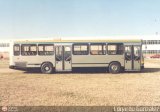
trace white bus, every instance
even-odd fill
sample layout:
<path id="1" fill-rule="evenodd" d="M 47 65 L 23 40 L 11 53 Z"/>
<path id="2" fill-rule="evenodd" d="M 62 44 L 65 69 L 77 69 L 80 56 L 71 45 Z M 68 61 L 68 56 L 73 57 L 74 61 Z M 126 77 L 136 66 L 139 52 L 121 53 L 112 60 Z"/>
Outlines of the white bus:
<path id="1" fill-rule="evenodd" d="M 10 44 L 11 49 L 10 54 L 10 68 L 14 69 L 19 68 L 36 68 L 40 69 L 42 73 L 46 73 L 47 74 L 55 72 L 75 71 L 79 71 L 92 70 L 96 72 L 99 71 L 108 71 L 111 73 L 117 73 L 125 71 L 141 71 L 144 67 L 144 63 L 142 53 L 142 40 L 25 40 L 23 41 L 14 41 L 14 42 Z"/>

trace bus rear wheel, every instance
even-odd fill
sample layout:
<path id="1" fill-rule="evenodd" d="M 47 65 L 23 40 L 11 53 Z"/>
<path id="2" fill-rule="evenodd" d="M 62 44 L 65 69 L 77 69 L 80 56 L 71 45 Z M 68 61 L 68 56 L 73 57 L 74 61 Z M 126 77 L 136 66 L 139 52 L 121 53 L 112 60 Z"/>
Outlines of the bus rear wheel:
<path id="1" fill-rule="evenodd" d="M 45 62 L 47 63 L 43 63 L 41 67 L 41 72 L 45 74 L 51 74 L 53 71 L 53 65 L 51 63 Z"/>
<path id="2" fill-rule="evenodd" d="M 114 74 L 119 73 L 120 73 L 121 69 L 121 65 L 117 62 L 112 62 L 109 66 L 109 72 Z"/>

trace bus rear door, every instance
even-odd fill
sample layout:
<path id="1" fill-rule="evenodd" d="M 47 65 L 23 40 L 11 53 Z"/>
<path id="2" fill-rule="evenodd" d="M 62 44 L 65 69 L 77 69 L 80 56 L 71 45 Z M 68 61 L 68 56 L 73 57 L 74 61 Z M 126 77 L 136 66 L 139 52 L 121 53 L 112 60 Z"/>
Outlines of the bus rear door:
<path id="1" fill-rule="evenodd" d="M 55 69 L 57 71 L 71 71 L 72 70 L 71 63 L 72 59 L 71 54 L 71 46 L 69 45 L 59 45 L 55 46 L 55 52 L 56 50 L 55 55 L 55 66 L 56 64 Z"/>
<path id="2" fill-rule="evenodd" d="M 141 70 L 141 46 L 139 45 L 126 45 L 125 48 L 125 70 L 128 71 L 137 71 Z"/>

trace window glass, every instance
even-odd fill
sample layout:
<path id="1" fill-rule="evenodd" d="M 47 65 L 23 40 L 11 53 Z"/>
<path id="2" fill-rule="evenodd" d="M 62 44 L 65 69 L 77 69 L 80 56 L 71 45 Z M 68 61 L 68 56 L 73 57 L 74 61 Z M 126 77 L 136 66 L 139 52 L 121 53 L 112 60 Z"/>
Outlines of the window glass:
<path id="1" fill-rule="evenodd" d="M 30 51 L 37 51 L 37 50 L 36 46 L 30 46 Z"/>
<path id="2" fill-rule="evenodd" d="M 88 55 L 89 51 L 88 46 L 88 44 L 74 44 L 73 47 L 73 54 L 76 55 Z"/>
<path id="3" fill-rule="evenodd" d="M 54 49 L 53 45 L 45 45 L 45 51 L 54 51 Z"/>
<path id="4" fill-rule="evenodd" d="M 75 45 L 74 47 L 74 51 L 80 51 L 80 46 L 76 45 L 78 46 Z"/>
<path id="5" fill-rule="evenodd" d="M 111 55 L 117 55 L 115 54 L 119 55 L 123 54 L 124 48 L 123 44 L 108 44 L 107 51 L 108 49 L 108 54 Z"/>
<path id="6" fill-rule="evenodd" d="M 116 54 L 116 50 L 117 48 L 116 47 L 118 46 L 114 45 L 108 45 L 108 54 Z"/>
<path id="7" fill-rule="evenodd" d="M 28 56 L 37 55 L 37 45 L 35 44 L 22 44 L 21 47 L 21 54 L 24 56 Z"/>
<path id="8" fill-rule="evenodd" d="M 90 47 L 90 54 L 93 55 L 105 55 L 106 53 L 106 45 L 104 44 L 91 44 Z"/>
<path id="9" fill-rule="evenodd" d="M 139 56 L 140 54 L 140 47 L 138 46 L 134 46 L 134 54 L 135 56 Z"/>
<path id="10" fill-rule="evenodd" d="M 69 51 L 70 53 L 71 49 L 70 47 L 69 47 L 65 47 L 65 51 Z"/>
<path id="11" fill-rule="evenodd" d="M 83 51 L 87 51 L 87 46 L 86 45 L 82 45 L 81 47 L 80 45 L 80 50 Z"/>
<path id="12" fill-rule="evenodd" d="M 139 60 L 140 58 L 140 53 L 141 55 L 140 50 L 140 46 L 134 46 L 134 58 L 135 60 Z"/>
<path id="13" fill-rule="evenodd" d="M 27 51 L 29 51 L 29 46 L 22 46 L 22 50 Z"/>
<path id="14" fill-rule="evenodd" d="M 43 46 L 38 46 L 38 51 L 43 51 Z"/>
<path id="15" fill-rule="evenodd" d="M 15 45 L 14 47 L 14 51 L 20 51 L 20 46 L 19 45 Z"/>
<path id="16" fill-rule="evenodd" d="M 125 48 L 125 52 L 127 55 L 131 55 L 131 46 L 126 46 Z"/>
<path id="17" fill-rule="evenodd" d="M 132 51 L 131 46 L 125 46 L 125 60 L 131 60 Z"/>
<path id="18" fill-rule="evenodd" d="M 71 59 L 71 47 L 67 46 L 65 47 L 64 48 L 64 60 L 66 61 L 70 61 Z"/>
<path id="19" fill-rule="evenodd" d="M 38 46 L 38 54 L 41 55 L 54 55 L 54 45 L 52 44 L 41 44 L 39 45 Z"/>
<path id="20" fill-rule="evenodd" d="M 14 55 L 16 56 L 20 55 L 20 45 L 19 44 L 15 44 L 14 47 Z"/>
<path id="21" fill-rule="evenodd" d="M 60 46 L 56 46 L 55 50 L 56 49 L 55 53 L 56 51 L 55 55 L 57 55 L 55 57 L 56 61 L 62 61 L 63 57 L 62 56 L 62 47 Z"/>

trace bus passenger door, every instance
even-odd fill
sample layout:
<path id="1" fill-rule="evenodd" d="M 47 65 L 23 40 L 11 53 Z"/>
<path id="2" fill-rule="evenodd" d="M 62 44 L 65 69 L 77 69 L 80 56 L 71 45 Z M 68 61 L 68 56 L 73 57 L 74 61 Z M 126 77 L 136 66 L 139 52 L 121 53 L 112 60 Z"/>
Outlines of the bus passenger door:
<path id="1" fill-rule="evenodd" d="M 132 67 L 132 59 L 133 61 L 132 57 L 133 59 L 132 54 L 132 46 L 128 45 L 129 46 L 125 46 L 125 70 L 132 70 L 133 65 Z"/>
<path id="2" fill-rule="evenodd" d="M 71 46 L 66 46 L 60 45 L 62 46 L 56 46 L 55 49 L 56 50 L 55 54 L 56 52 L 55 57 L 55 61 L 56 65 L 55 70 L 58 71 L 71 71 L 72 70 L 71 63 L 71 58 L 72 60 L 71 55 Z"/>
<path id="3" fill-rule="evenodd" d="M 141 46 L 135 45 L 126 45 L 125 48 L 125 70 L 130 71 L 137 71 L 141 69 L 140 67 L 141 65 L 140 59 L 141 61 L 140 57 L 141 59 Z"/>
<path id="4" fill-rule="evenodd" d="M 64 56 L 64 70 L 67 71 L 71 71 L 72 70 L 71 61 L 72 57 L 71 56 L 71 46 L 64 46 L 64 52 L 63 50 Z"/>
<path id="5" fill-rule="evenodd" d="M 134 70 L 140 70 L 141 68 L 141 46 L 135 45 L 134 47 L 133 45 L 134 55 Z"/>

